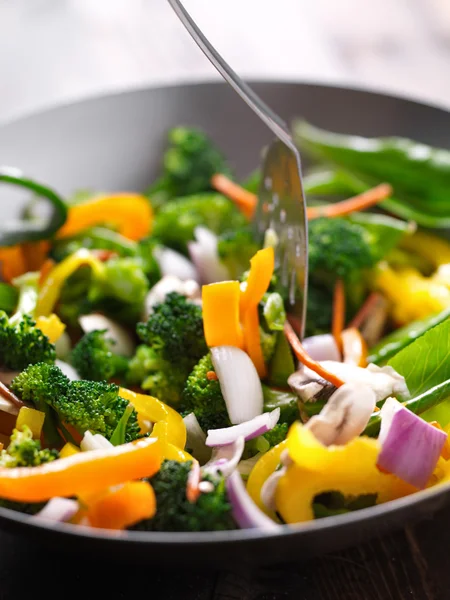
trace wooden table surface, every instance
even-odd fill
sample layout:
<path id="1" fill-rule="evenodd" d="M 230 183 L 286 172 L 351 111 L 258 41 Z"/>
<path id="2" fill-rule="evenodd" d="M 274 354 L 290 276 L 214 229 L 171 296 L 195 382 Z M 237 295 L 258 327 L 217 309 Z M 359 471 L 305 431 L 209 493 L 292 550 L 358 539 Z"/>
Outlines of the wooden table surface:
<path id="1" fill-rule="evenodd" d="M 450 0 L 316 0 L 312 2 L 289 0 L 185 0 L 195 17 L 224 55 L 244 77 L 303 80 L 349 84 L 405 95 L 450 108 Z M 67 559 L 58 549 L 50 554 L 3 533 L 0 537 L 0 600 L 30 597 L 62 598 L 71 590 L 77 598 L 90 597 L 89 576 L 100 579 L 104 598 L 141 598 L 193 600 L 446 600 L 450 599 L 450 508 L 432 519 L 405 530 L 340 553 L 301 563 L 287 566 L 250 572 L 218 572 L 168 571 L 124 567 L 116 571 L 103 562 Z M 164 0 L 0 0 L 0 121 L 48 106 L 112 90 L 146 85 L 215 78 L 215 72 L 178 23 Z"/>

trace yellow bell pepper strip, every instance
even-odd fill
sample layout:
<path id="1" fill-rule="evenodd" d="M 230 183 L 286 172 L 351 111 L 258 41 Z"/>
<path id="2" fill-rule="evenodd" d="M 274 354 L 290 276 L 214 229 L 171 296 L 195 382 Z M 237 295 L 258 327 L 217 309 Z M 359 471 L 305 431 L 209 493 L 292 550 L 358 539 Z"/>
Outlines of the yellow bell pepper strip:
<path id="1" fill-rule="evenodd" d="M 67 279 L 82 266 L 89 265 L 98 277 L 103 277 L 105 268 L 101 261 L 86 249 L 80 249 L 65 259 L 54 267 L 47 276 L 42 285 L 39 292 L 36 310 L 35 312 L 36 316 L 50 316 L 58 299 L 62 288 Z"/>
<path id="2" fill-rule="evenodd" d="M 237 347 L 243 350 L 244 344 L 242 328 L 240 322 L 239 308 L 240 298 L 240 286 L 238 281 L 226 281 L 202 286 L 202 298 L 203 322 L 206 342 L 209 347 L 228 345 Z"/>
<path id="3" fill-rule="evenodd" d="M 121 235 L 129 239 L 136 241 L 148 235 L 151 230 L 153 215 L 149 200 L 140 194 L 129 192 L 97 196 L 85 202 L 70 207 L 67 220 L 63 227 L 59 231 L 56 237 L 61 238 L 72 236 L 87 228 L 107 222 L 113 224 Z"/>
<path id="4" fill-rule="evenodd" d="M 337 387 L 340 387 L 345 382 L 335 375 L 327 371 L 322 365 L 311 358 L 307 353 L 294 330 L 287 320 L 284 327 L 284 332 L 289 343 L 297 359 L 303 364 L 312 370 L 324 379 L 328 381 Z"/>
<path id="5" fill-rule="evenodd" d="M 258 305 L 269 286 L 273 275 L 274 267 L 274 251 L 272 247 L 267 247 L 257 252 L 250 260 L 250 270 L 245 289 L 241 294 L 240 305 L 241 316 L 245 315 L 246 310 L 251 306 Z"/>
<path id="6" fill-rule="evenodd" d="M 65 458 L 79 453 L 82 451 L 76 445 L 70 442 L 67 442 L 62 448 L 60 452 L 60 458 Z"/>
<path id="7" fill-rule="evenodd" d="M 325 447 L 321 445 L 310 431 L 298 422 L 292 426 L 287 438 L 289 454 L 293 461 L 279 481 L 276 492 L 276 506 L 283 519 L 288 523 L 294 523 L 308 521 L 314 518 L 312 505 L 316 496 L 323 493 L 335 491 L 341 492 L 345 496 L 356 496 L 364 494 L 377 494 L 377 504 L 416 492 L 416 488 L 405 483 L 393 475 L 383 473 L 376 467 L 380 446 L 377 440 L 364 437 L 356 438 L 346 445 Z"/>
<path id="8" fill-rule="evenodd" d="M 170 428 L 167 421 L 162 420 L 157 422 L 154 426 L 150 436 L 158 439 L 161 445 L 163 458 L 169 460 L 174 460 L 180 462 L 185 462 L 194 460 L 190 454 L 183 449 L 170 442 Z"/>
<path id="9" fill-rule="evenodd" d="M 260 340 L 258 306 L 264 294 L 267 290 L 270 284 L 274 269 L 274 252 L 273 247 L 267 247 L 257 252 L 250 261 L 251 266 L 245 289 L 241 294 L 240 303 L 240 312 L 244 335 L 244 347 L 254 364 L 261 379 L 267 375 L 267 371 L 263 356 Z"/>
<path id="10" fill-rule="evenodd" d="M 32 433 L 34 439 L 38 439 L 40 438 L 45 418 L 45 414 L 44 412 L 23 406 L 21 407 L 17 416 L 16 424 L 15 426 L 17 430 L 22 430 L 24 426 L 28 426 Z"/>
<path id="11" fill-rule="evenodd" d="M 405 236 L 404 237 L 401 242 L 401 247 L 423 257 L 436 268 L 443 264 L 450 264 L 450 243 L 442 238 L 422 231 L 416 231 L 413 235 Z"/>
<path id="12" fill-rule="evenodd" d="M 441 283 L 434 281 L 432 277 L 425 277 L 417 269 L 407 268 L 395 271 L 386 262 L 378 265 L 375 282 L 375 286 L 391 303 L 390 311 L 395 321 L 399 326 L 407 324 L 415 320 L 422 319 L 431 314 L 440 312 L 450 306 L 450 289 Z"/>
<path id="13" fill-rule="evenodd" d="M 367 366 L 367 360 L 368 350 L 366 342 L 358 329 L 354 327 L 342 330 L 341 336 L 343 351 L 343 362 L 346 363 L 355 365 L 363 368 Z"/>
<path id="14" fill-rule="evenodd" d="M 153 432 L 160 422 L 167 422 L 167 441 L 181 449 L 184 449 L 187 437 L 186 428 L 182 417 L 177 411 L 155 398 L 151 396 L 134 392 L 126 388 L 119 388 L 119 395 L 130 402 L 136 410 L 139 416 L 148 421 L 154 423 Z"/>
<path id="15" fill-rule="evenodd" d="M 144 481 L 129 481 L 117 489 L 115 488 L 109 490 L 90 505 L 85 513 L 90 526 L 98 528 L 117 530 L 122 530 L 143 520 L 153 517 L 156 511 L 156 499 L 153 489 L 149 483 Z"/>
<path id="16" fill-rule="evenodd" d="M 253 500 L 262 511 L 269 516 L 277 520 L 275 513 L 269 510 L 263 503 L 261 499 L 261 491 L 265 482 L 276 470 L 280 462 L 281 453 L 287 448 L 287 440 L 284 441 L 270 449 L 268 452 L 264 453 L 254 466 L 247 481 L 247 491 Z"/>
<path id="17" fill-rule="evenodd" d="M 55 343 L 61 336 L 64 332 L 66 328 L 65 324 L 62 322 L 56 314 L 52 313 L 49 317 L 41 316 L 36 319 L 36 327 L 42 331 L 49 339 L 51 343 Z"/>
<path id="18" fill-rule="evenodd" d="M 109 449 L 83 452 L 34 467 L 0 468 L 0 497 L 21 502 L 43 502 L 55 496 L 68 497 L 80 494 L 86 494 L 133 480 L 151 476 L 159 470 L 162 459 L 162 446 L 156 439 L 145 438 Z"/>
<path id="19" fill-rule="evenodd" d="M 250 306 L 246 311 L 243 317 L 243 326 L 245 350 L 254 364 L 260 378 L 263 379 L 267 376 L 267 369 L 265 364 L 260 341 L 260 331 L 259 326 L 258 305 L 254 306 Z"/>

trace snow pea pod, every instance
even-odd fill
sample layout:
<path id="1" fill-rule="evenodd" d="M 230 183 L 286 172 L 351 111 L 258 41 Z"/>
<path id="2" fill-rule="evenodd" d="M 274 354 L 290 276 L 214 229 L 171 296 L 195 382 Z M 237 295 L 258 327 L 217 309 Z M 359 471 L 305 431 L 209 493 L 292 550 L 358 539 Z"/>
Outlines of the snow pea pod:
<path id="1" fill-rule="evenodd" d="M 418 224 L 430 227 L 450 227 L 450 211 L 448 199 L 448 191 L 450 187 L 450 151 L 436 148 L 404 138 L 394 137 L 371 138 L 333 133 L 315 127 L 303 121 L 296 121 L 293 126 L 296 142 L 304 151 L 317 159 L 329 162 L 355 176 L 355 186 L 358 180 L 368 187 L 385 180 L 393 186 L 395 198 L 391 198 L 380 204 L 381 207 L 403 218 L 415 220 Z"/>
<path id="2" fill-rule="evenodd" d="M 32 242 L 51 238 L 65 222 L 67 217 L 67 208 L 61 197 L 51 189 L 35 181 L 24 176 L 19 170 L 9 167 L 0 167 L 0 182 L 11 184 L 29 190 L 41 198 L 47 201 L 50 206 L 51 210 L 49 217 L 44 220 L 11 220 L 3 221 L 0 225 L 0 246 L 11 246 L 27 242 Z"/>

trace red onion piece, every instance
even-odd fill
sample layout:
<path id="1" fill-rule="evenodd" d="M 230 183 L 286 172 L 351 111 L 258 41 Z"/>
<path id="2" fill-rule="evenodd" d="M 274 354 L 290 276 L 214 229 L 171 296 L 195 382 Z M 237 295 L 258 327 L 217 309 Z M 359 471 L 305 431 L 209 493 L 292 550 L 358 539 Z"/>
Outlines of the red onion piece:
<path id="1" fill-rule="evenodd" d="M 134 354 L 135 346 L 133 338 L 128 330 L 118 323 L 107 317 L 99 313 L 93 313 L 88 315 L 84 315 L 79 318 L 80 325 L 84 333 L 88 333 L 97 330 L 106 330 L 105 338 L 111 341 L 111 351 L 117 354 L 130 357 Z"/>
<path id="2" fill-rule="evenodd" d="M 34 518 L 38 518 L 58 522 L 67 522 L 77 513 L 79 506 L 77 501 L 70 499 L 59 497 L 54 497 L 48 501 L 48 503 L 39 512 L 34 515 Z"/>
<path id="3" fill-rule="evenodd" d="M 172 275 L 184 281 L 191 279 L 197 281 L 198 279 L 198 274 L 193 264 L 183 255 L 169 248 L 161 247 L 154 248 L 154 258 L 157 261 L 163 276 Z"/>
<path id="4" fill-rule="evenodd" d="M 220 473 L 225 477 L 230 476 L 235 470 L 241 458 L 244 449 L 245 441 L 243 437 L 240 437 L 231 444 L 213 449 L 212 458 L 202 468 L 202 472 L 205 474 L 215 475 Z"/>
<path id="5" fill-rule="evenodd" d="M 303 339 L 302 344 L 307 352 L 314 360 L 318 361 L 329 360 L 341 362 L 341 356 L 337 345 L 333 335 L 329 334 L 322 334 L 320 335 L 316 335 L 309 337 Z"/>
<path id="6" fill-rule="evenodd" d="M 214 447 L 227 445 L 233 443 L 237 438 L 243 436 L 246 442 L 265 433 L 274 428 L 280 418 L 280 409 L 278 408 L 269 413 L 264 413 L 249 421 L 231 427 L 212 430 L 208 430 L 208 436 L 206 439 L 206 445 Z"/>
<path id="7" fill-rule="evenodd" d="M 274 531 L 280 527 L 262 512 L 250 497 L 247 491 L 240 475 L 237 471 L 234 471 L 227 480 L 227 488 L 228 498 L 232 506 L 232 511 L 233 517 L 237 524 L 243 529 L 254 528 L 259 528 L 268 531 Z"/>
<path id="8" fill-rule="evenodd" d="M 196 241 L 188 242 L 188 249 L 190 257 L 196 268 L 202 285 L 227 280 L 230 276 L 228 270 L 221 262 L 218 256 L 217 245 L 217 237 L 213 232 L 206 228 L 201 226 L 196 228 L 194 233 Z"/>
<path id="9" fill-rule="evenodd" d="M 188 476 L 186 490 L 186 494 L 187 500 L 191 503 L 195 503 L 199 496 L 201 492 L 199 486 L 201 479 L 201 470 L 198 461 L 194 461 Z"/>
<path id="10" fill-rule="evenodd" d="M 231 346 L 218 346 L 211 349 L 212 362 L 219 380 L 221 390 L 226 404 L 229 417 L 232 424 L 238 424 L 249 421 L 263 412 L 263 393 L 261 383 L 255 367 L 249 356 L 241 349 Z"/>
<path id="11" fill-rule="evenodd" d="M 381 425 L 379 438 L 382 448 L 378 458 L 378 466 L 402 479 L 406 482 L 418 488 L 424 488 L 433 472 L 447 438 L 447 434 L 431 425 L 418 416 L 414 414 L 393 397 L 387 399 L 381 411 Z"/>

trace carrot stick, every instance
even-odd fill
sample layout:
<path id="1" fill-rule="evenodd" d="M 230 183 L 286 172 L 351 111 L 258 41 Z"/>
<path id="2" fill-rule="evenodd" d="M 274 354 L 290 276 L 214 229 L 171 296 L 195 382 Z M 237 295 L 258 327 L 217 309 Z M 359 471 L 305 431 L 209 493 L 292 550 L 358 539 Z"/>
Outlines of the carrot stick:
<path id="1" fill-rule="evenodd" d="M 321 217 L 332 217 L 348 215 L 348 214 L 366 209 L 388 198 L 392 193 L 392 188 L 389 184 L 383 183 L 358 195 L 343 201 L 322 206 L 316 207 L 308 207 L 307 212 L 308 219 L 313 219 Z"/>
<path id="2" fill-rule="evenodd" d="M 367 298 L 349 324 L 347 328 L 357 328 L 359 329 L 364 322 L 368 317 L 377 304 L 380 298 L 380 294 L 376 292 L 372 292 Z"/>
<path id="3" fill-rule="evenodd" d="M 307 367 L 319 375 L 319 376 L 328 381 L 337 387 L 339 387 L 344 384 L 344 381 L 328 371 L 317 362 L 310 357 L 305 350 L 301 342 L 292 328 L 290 324 L 286 321 L 284 328 L 284 332 L 288 341 L 291 346 L 294 353 L 299 361 Z"/>
<path id="4" fill-rule="evenodd" d="M 337 279 L 334 289 L 332 322 L 332 334 L 340 351 L 342 352 L 342 341 L 341 336 L 345 323 L 345 291 L 343 279 Z"/>
<path id="5" fill-rule="evenodd" d="M 366 209 L 388 198 L 392 193 L 392 188 L 388 183 L 383 183 L 360 194 L 346 200 L 317 207 L 307 207 L 307 219 L 313 219 L 321 217 L 332 217 L 343 216 Z M 215 174 L 211 180 L 212 187 L 233 201 L 236 205 L 249 219 L 253 216 L 257 202 L 257 197 L 254 193 L 249 192 L 222 174 Z"/>
<path id="6" fill-rule="evenodd" d="M 215 174 L 211 180 L 211 184 L 214 189 L 231 199 L 244 214 L 249 219 L 253 216 L 257 202 L 257 196 L 243 188 L 229 179 L 229 178 L 222 174 Z"/>

